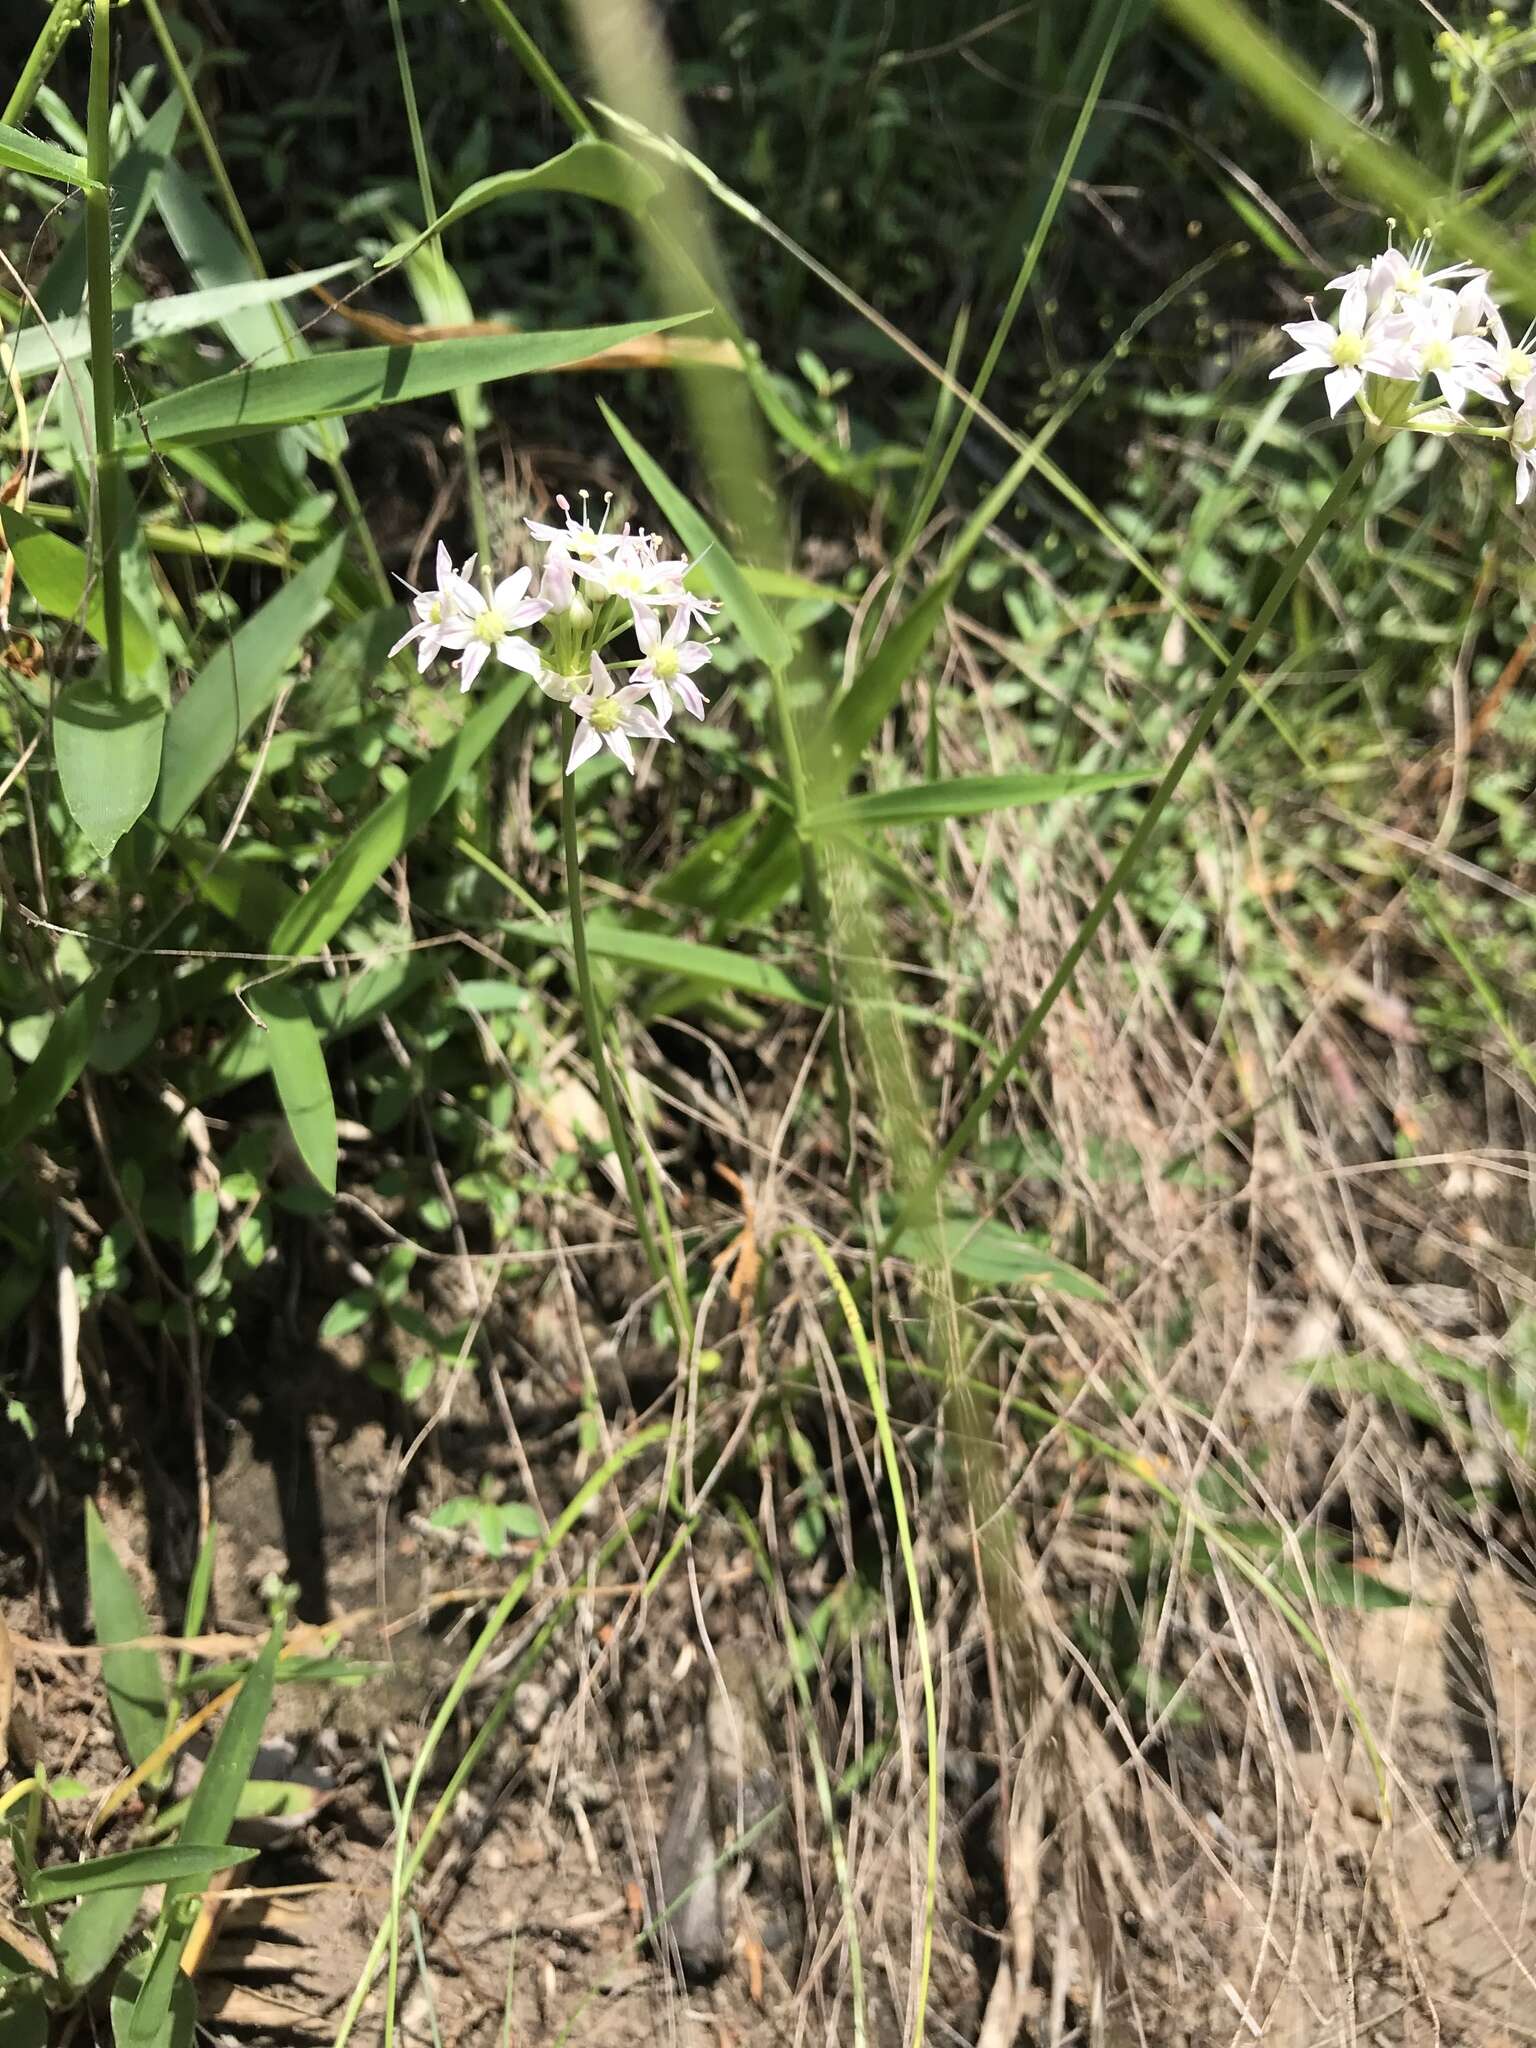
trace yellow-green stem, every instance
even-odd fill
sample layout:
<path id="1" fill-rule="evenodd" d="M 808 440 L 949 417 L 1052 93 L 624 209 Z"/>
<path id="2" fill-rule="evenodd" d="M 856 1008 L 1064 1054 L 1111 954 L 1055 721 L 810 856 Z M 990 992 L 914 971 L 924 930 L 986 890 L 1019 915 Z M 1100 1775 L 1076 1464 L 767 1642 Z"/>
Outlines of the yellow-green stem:
<path id="1" fill-rule="evenodd" d="M 609 1061 L 602 1012 L 591 973 L 582 906 L 582 882 L 573 779 L 567 771 L 562 776 L 561 806 L 567 901 L 573 955 L 589 1053 L 597 1079 L 601 1103 L 637 1229 L 652 1274 L 662 1291 L 679 1343 L 687 1342 L 689 1327 L 685 1304 L 677 1298 L 676 1282 L 660 1252 L 642 1192 Z M 562 758 L 568 762 L 575 735 L 576 718 L 568 708 L 562 714 Z"/>
<path id="2" fill-rule="evenodd" d="M 79 24 L 84 8 L 84 0 L 53 0 L 53 5 L 0 115 L 0 120 L 11 127 L 21 125 L 66 38 Z"/>
<path id="3" fill-rule="evenodd" d="M 103 629 L 109 690 L 114 701 L 123 702 L 127 687 L 123 633 L 123 594 L 121 548 L 121 467 L 115 439 L 115 357 L 112 326 L 111 172 L 109 129 L 111 106 L 111 0 L 95 0 L 87 127 L 87 169 L 91 183 L 86 193 L 87 289 L 95 436 L 94 465 L 97 549 L 101 578 Z"/>

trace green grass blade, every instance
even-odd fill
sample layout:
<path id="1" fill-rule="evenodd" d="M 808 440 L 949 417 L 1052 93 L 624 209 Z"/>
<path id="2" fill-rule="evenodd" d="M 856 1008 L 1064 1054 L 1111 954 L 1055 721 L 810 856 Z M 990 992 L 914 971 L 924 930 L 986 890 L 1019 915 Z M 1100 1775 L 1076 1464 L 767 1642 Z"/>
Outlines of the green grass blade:
<path id="1" fill-rule="evenodd" d="M 251 308 L 285 300 L 358 268 L 357 262 L 342 262 L 272 280 L 253 280 L 149 299 L 114 314 L 114 345 L 122 352 L 201 327 L 219 326 Z M 14 371 L 21 378 L 51 373 L 61 365 L 85 358 L 89 352 L 88 321 L 78 315 L 51 323 L 48 329 L 29 327 L 11 346 Z"/>
<path id="2" fill-rule="evenodd" d="M 911 1229 L 898 1238 L 892 1248 L 896 1255 L 932 1263 L 946 1255 L 955 1272 L 989 1289 L 1012 1287 L 1045 1287 L 1078 1299 L 1104 1301 L 1106 1291 L 1096 1282 L 1003 1223 L 956 1215 L 945 1216 L 939 1230 Z"/>
<path id="3" fill-rule="evenodd" d="M 587 947 L 593 955 L 735 991 L 767 1000 L 820 1007 L 828 1000 L 825 992 L 800 981 L 773 961 L 711 945 L 595 921 L 586 926 Z M 508 936 L 569 949 L 572 942 L 569 923 L 526 920 L 504 923 L 500 928 Z"/>
<path id="4" fill-rule="evenodd" d="M 323 1042 L 355 1032 L 441 971 L 431 955 L 416 953 L 377 967 L 327 980 L 306 991 L 306 1006 Z M 270 1033 L 249 1026 L 230 1036 L 193 1087 L 197 1099 L 202 1102 L 260 1075 L 272 1067 Z"/>
<path id="5" fill-rule="evenodd" d="M 155 400 L 144 410 L 141 428 L 152 444 L 192 443 L 340 417 L 443 394 L 466 385 L 497 381 L 556 369 L 697 316 L 578 329 L 350 349 L 268 367 L 246 368 Z M 137 417 L 123 423 L 124 438 L 131 438 L 140 426 Z"/>
<path id="6" fill-rule="evenodd" d="M 27 1902 L 34 1907 L 53 1905 L 67 1899 L 126 1889 L 141 1890 L 148 1885 L 178 1880 L 195 1881 L 253 1859 L 259 1851 L 250 1847 L 200 1846 L 181 1843 L 126 1851 L 72 1864 L 55 1865 L 37 1872 L 27 1887 Z"/>
<path id="7" fill-rule="evenodd" d="M 115 966 L 98 969 L 56 1016 L 40 1053 L 27 1069 L 9 1102 L 0 1111 L 0 1158 L 5 1156 L 57 1107 L 77 1079 L 91 1052 L 101 1015 L 117 971 Z"/>
<path id="8" fill-rule="evenodd" d="M 1134 785 L 1151 779 L 1155 771 L 1021 773 L 955 778 L 849 798 L 813 813 L 806 821 L 809 829 L 819 831 L 914 825 L 1084 797 Z"/>
<path id="9" fill-rule="evenodd" d="M 127 1755 L 135 1766 L 151 1755 L 163 1736 L 170 1696 L 157 1654 L 148 1649 L 111 1650 L 108 1646 L 152 1635 L 154 1629 L 130 1575 L 117 1556 L 93 1501 L 86 1501 L 86 1556 L 93 1625 L 97 1643 L 109 1649 L 102 1661 L 103 1684 Z"/>
<path id="10" fill-rule="evenodd" d="M 336 1112 L 321 1039 L 302 991 L 288 983 L 269 986 L 252 998 L 252 1007 L 265 1026 L 273 1076 L 284 1115 L 303 1161 L 321 1187 L 334 1196 L 337 1186 L 338 1142 Z"/>
<path id="11" fill-rule="evenodd" d="M 630 212 L 638 212 L 661 192 L 661 180 L 624 151 L 607 142 L 585 138 L 555 157 L 528 169 L 489 176 L 470 185 L 442 211 L 435 223 L 409 239 L 401 241 L 378 260 L 378 268 L 392 267 L 403 261 L 444 230 L 486 206 L 554 191 L 590 198 Z"/>
<path id="12" fill-rule="evenodd" d="M 172 710 L 166 730 L 161 773 L 152 808 L 155 822 L 166 832 L 175 829 L 235 751 L 242 735 L 272 704 L 291 661 L 305 637 L 330 611 L 329 589 L 340 563 L 344 540 L 339 536 L 251 617 L 211 659 Z"/>
<path id="13" fill-rule="evenodd" d="M 287 955 L 313 953 L 323 947 L 351 915 L 368 891 L 480 760 L 529 686 L 527 678 L 516 673 L 490 691 L 459 732 L 372 813 L 272 934 L 272 951 Z"/>
<path id="14" fill-rule="evenodd" d="M 0 167 L 83 188 L 95 189 L 83 157 L 6 124 L 0 124 Z"/>

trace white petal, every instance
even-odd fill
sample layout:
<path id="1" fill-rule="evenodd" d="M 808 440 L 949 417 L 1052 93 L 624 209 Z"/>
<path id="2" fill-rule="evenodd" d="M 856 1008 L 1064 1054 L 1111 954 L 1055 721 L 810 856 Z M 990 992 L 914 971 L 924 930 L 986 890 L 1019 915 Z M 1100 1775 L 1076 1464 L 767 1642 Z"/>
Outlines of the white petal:
<path id="1" fill-rule="evenodd" d="M 635 764 L 632 749 L 628 738 L 622 729 L 616 729 L 603 735 L 603 741 L 609 749 L 621 762 L 633 777 L 635 771 Z"/>
<path id="2" fill-rule="evenodd" d="M 651 711 L 637 706 L 628 715 L 625 721 L 625 729 L 633 736 L 650 740 L 670 738 L 666 728 L 666 720 L 657 718 Z"/>
<path id="3" fill-rule="evenodd" d="M 1307 350 L 1281 364 L 1270 372 L 1270 380 L 1329 368 L 1331 359 L 1321 356 L 1315 351 Z"/>
<path id="4" fill-rule="evenodd" d="M 695 719 L 702 720 L 706 714 L 707 702 L 695 684 L 685 678 L 680 678 L 674 685 L 678 701 Z"/>
<path id="5" fill-rule="evenodd" d="M 542 658 L 530 642 L 513 636 L 507 636 L 498 642 L 495 650 L 500 663 L 518 670 L 536 679 L 543 668 Z"/>
<path id="6" fill-rule="evenodd" d="M 531 570 L 525 566 L 504 579 L 495 586 L 492 600 L 493 606 L 504 614 L 516 606 L 523 595 L 531 579 Z"/>
<path id="7" fill-rule="evenodd" d="M 1344 293 L 1340 303 L 1338 325 L 1340 334 L 1359 334 L 1363 332 L 1367 316 L 1370 310 L 1365 285 L 1358 283 L 1349 287 Z"/>
<path id="8" fill-rule="evenodd" d="M 631 608 L 636 639 L 643 654 L 650 655 L 661 636 L 659 622 L 655 612 L 643 603 L 634 603 Z"/>
<path id="9" fill-rule="evenodd" d="M 1522 457 L 1517 462 L 1515 489 L 1515 500 L 1518 506 L 1524 503 L 1530 489 L 1532 474 L 1532 466 L 1528 458 Z"/>
<path id="10" fill-rule="evenodd" d="M 451 557 L 445 543 L 440 540 L 437 545 L 435 562 L 437 581 L 439 590 L 452 579 L 454 572 Z"/>
<path id="11" fill-rule="evenodd" d="M 1332 417 L 1337 417 L 1339 413 L 1357 394 L 1363 383 L 1362 372 L 1356 368 L 1340 368 L 1332 371 L 1323 381 Z"/>
<path id="12" fill-rule="evenodd" d="M 425 629 L 422 623 L 410 626 L 405 633 L 394 643 L 388 651 L 388 658 L 392 658 L 403 650 L 409 643 L 419 638 Z"/>
<path id="13" fill-rule="evenodd" d="M 460 662 L 461 688 L 468 689 L 474 682 L 490 653 L 489 645 L 484 640 L 471 640 L 464 648 Z"/>
<path id="14" fill-rule="evenodd" d="M 569 775 L 601 751 L 602 742 L 596 730 L 587 722 L 579 726 L 565 771 Z"/>

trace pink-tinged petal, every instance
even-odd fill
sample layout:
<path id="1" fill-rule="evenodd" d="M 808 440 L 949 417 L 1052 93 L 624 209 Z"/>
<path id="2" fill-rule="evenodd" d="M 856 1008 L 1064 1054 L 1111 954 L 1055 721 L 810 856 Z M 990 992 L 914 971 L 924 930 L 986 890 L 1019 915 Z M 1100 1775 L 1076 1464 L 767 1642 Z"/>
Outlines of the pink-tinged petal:
<path id="1" fill-rule="evenodd" d="M 628 738 L 622 729 L 616 729 L 603 735 L 603 742 L 613 754 L 617 757 L 632 776 L 635 774 L 635 763 L 632 749 Z"/>
<path id="2" fill-rule="evenodd" d="M 1329 281 L 1325 288 L 1331 291 L 1342 291 L 1365 281 L 1368 275 L 1366 267 L 1361 265 Z"/>
<path id="3" fill-rule="evenodd" d="M 487 609 L 487 601 L 478 588 L 461 576 L 455 574 L 443 587 L 444 604 L 449 604 L 472 619 Z"/>
<path id="4" fill-rule="evenodd" d="M 525 566 L 502 580 L 494 587 L 492 605 L 504 615 L 516 606 L 521 599 L 531 579 L 531 570 Z"/>
<path id="5" fill-rule="evenodd" d="M 551 608 L 549 602 L 541 597 L 526 599 L 510 609 L 501 612 L 505 624 L 513 628 L 531 625 L 545 617 Z"/>
<path id="6" fill-rule="evenodd" d="M 590 673 L 591 693 L 594 698 L 601 699 L 611 696 L 614 690 L 612 678 L 606 666 L 595 651 L 590 655 Z"/>
<path id="7" fill-rule="evenodd" d="M 490 649 L 487 643 L 481 640 L 471 640 L 464 648 L 460 663 L 461 687 L 467 690 L 474 683 L 490 654 Z"/>
<path id="8" fill-rule="evenodd" d="M 640 703 L 650 692 L 651 685 L 647 682 L 634 680 L 612 693 L 616 702 L 627 710 L 630 706 Z"/>
<path id="9" fill-rule="evenodd" d="M 409 627 L 405 633 L 394 643 L 388 651 L 388 658 L 392 658 L 403 650 L 409 644 L 420 637 L 424 629 L 423 625 L 419 623 Z"/>
<path id="10" fill-rule="evenodd" d="M 697 642 L 687 642 L 678 651 L 679 666 L 684 674 L 691 674 L 710 663 L 711 651 L 708 645 Z"/>
<path id="11" fill-rule="evenodd" d="M 674 686 L 678 702 L 697 720 L 701 720 L 706 716 L 707 702 L 697 687 L 685 678 L 677 680 Z"/>
<path id="12" fill-rule="evenodd" d="M 440 588 L 450 580 L 454 574 L 452 561 L 446 544 L 440 539 L 436 548 L 435 564 L 437 581 Z"/>
<path id="13" fill-rule="evenodd" d="M 637 641 L 642 653 L 648 655 L 653 651 L 661 637 L 659 623 L 656 613 L 645 604 L 635 603 L 632 607 L 632 618 Z"/>
<path id="14" fill-rule="evenodd" d="M 506 636 L 497 643 L 495 651 L 499 661 L 504 665 L 522 672 L 536 679 L 543 669 L 542 658 L 530 642 L 513 636 Z"/>
<path id="15" fill-rule="evenodd" d="M 1337 337 L 1337 331 L 1328 323 L 1316 319 L 1284 324 L 1282 329 L 1300 348 L 1320 352 L 1331 362 L 1333 345 Z"/>
<path id="16" fill-rule="evenodd" d="M 633 736 L 651 740 L 664 740 L 670 738 L 666 718 L 658 718 L 649 710 L 638 708 L 630 712 L 625 722 L 625 729 Z"/>
<path id="17" fill-rule="evenodd" d="M 419 674 L 425 674 L 427 670 L 442 651 L 441 636 L 428 633 L 423 635 L 418 648 L 417 658 Z"/>
<path id="18" fill-rule="evenodd" d="M 588 723 L 583 723 L 578 728 L 565 771 L 569 775 L 601 751 L 602 741 L 595 729 Z"/>
<path id="19" fill-rule="evenodd" d="M 649 685 L 650 701 L 658 718 L 664 725 L 670 717 L 672 706 L 672 700 L 664 683 L 657 679 Z"/>
<path id="20" fill-rule="evenodd" d="M 1321 357 L 1315 351 L 1304 351 L 1273 369 L 1269 374 L 1271 380 L 1292 376 L 1330 367 L 1330 359 Z"/>
<path id="21" fill-rule="evenodd" d="M 1341 410 L 1357 395 L 1363 384 L 1363 374 L 1358 368 L 1340 368 L 1331 372 L 1324 380 L 1324 389 L 1328 400 L 1331 416 L 1336 418 Z"/>

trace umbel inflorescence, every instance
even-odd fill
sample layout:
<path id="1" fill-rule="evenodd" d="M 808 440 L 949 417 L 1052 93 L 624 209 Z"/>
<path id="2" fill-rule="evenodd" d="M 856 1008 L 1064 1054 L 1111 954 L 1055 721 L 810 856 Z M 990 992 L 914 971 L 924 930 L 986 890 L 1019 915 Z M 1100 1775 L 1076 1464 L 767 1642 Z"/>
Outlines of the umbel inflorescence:
<path id="1" fill-rule="evenodd" d="M 1372 261 L 1332 280 L 1326 289 L 1340 294 L 1334 319 L 1314 318 L 1284 326 L 1299 350 L 1270 373 L 1276 379 L 1321 370 L 1332 417 L 1355 401 L 1375 429 L 1470 434 L 1507 441 L 1515 457 L 1515 498 L 1525 501 L 1536 464 L 1536 361 L 1531 330 L 1514 342 L 1490 289 L 1489 273 L 1462 262 L 1430 270 L 1429 244 L 1423 241 L 1407 252 L 1391 246 Z M 1473 397 L 1502 409 L 1499 422 L 1466 417 Z M 1435 387 L 1432 394 L 1420 396 L 1426 381 Z"/>
<path id="2" fill-rule="evenodd" d="M 719 606 L 687 590 L 684 580 L 692 565 L 685 556 L 668 557 L 654 534 L 590 524 L 584 499 L 580 518 L 559 498 L 565 523 L 525 522 L 544 550 L 535 592 L 533 568 L 524 566 L 486 593 L 475 583 L 476 556 L 456 569 L 445 546 L 437 546 L 435 588 L 412 592 L 413 622 L 391 653 L 415 642 L 421 672 L 444 653 L 452 655 L 465 691 L 491 659 L 528 674 L 546 696 L 576 713 L 578 721 L 567 774 L 606 747 L 633 774 L 633 740 L 671 740 L 670 721 L 677 708 L 700 720 L 708 707 L 694 677 L 710 660 L 711 643 L 693 633 Z M 602 650 L 631 633 L 639 653 L 627 661 L 604 661 Z M 614 669 L 629 680 L 616 683 Z"/>

